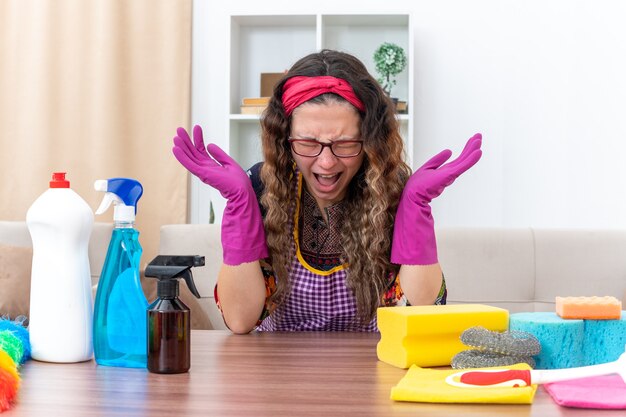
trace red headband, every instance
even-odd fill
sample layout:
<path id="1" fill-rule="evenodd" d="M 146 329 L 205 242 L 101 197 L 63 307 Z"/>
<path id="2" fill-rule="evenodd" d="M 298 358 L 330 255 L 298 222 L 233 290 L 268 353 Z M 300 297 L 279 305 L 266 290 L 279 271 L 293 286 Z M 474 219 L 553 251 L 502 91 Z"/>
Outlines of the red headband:
<path id="1" fill-rule="evenodd" d="M 326 93 L 333 93 L 341 96 L 362 112 L 366 111 L 363 103 L 356 95 L 350 84 L 345 80 L 330 76 L 319 76 L 313 77 L 299 76 L 295 76 L 284 82 L 282 99 L 284 108 L 287 116 L 291 114 L 296 107 L 313 98 Z"/>

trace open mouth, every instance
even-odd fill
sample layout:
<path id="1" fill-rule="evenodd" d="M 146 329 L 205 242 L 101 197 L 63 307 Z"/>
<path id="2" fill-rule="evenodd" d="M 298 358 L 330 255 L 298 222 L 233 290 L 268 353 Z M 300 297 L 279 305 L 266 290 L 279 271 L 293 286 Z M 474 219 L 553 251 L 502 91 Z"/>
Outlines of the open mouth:
<path id="1" fill-rule="evenodd" d="M 341 175 L 341 173 L 336 173 L 338 174 L 314 174 L 315 177 L 319 184 L 323 186 L 331 186 L 337 183 L 338 182 Z"/>

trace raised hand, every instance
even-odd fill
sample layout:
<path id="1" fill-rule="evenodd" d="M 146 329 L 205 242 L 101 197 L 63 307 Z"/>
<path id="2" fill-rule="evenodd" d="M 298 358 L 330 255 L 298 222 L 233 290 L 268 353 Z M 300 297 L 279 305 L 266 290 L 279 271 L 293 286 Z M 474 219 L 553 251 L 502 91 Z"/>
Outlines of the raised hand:
<path id="1" fill-rule="evenodd" d="M 234 160 L 215 144 L 210 144 L 205 148 L 202 130 L 200 126 L 196 125 L 193 130 L 193 144 L 185 128 L 177 128 L 177 135 L 173 138 L 174 144 L 173 153 L 180 163 L 203 182 L 217 189 L 224 198 L 230 200 L 250 193 L 254 195 L 250 180 L 242 168 Z"/>
<path id="2" fill-rule="evenodd" d="M 474 165 L 481 157 L 482 134 L 478 133 L 469 139 L 459 157 L 447 163 L 453 153 L 449 150 L 444 150 L 430 159 L 409 178 L 402 193 L 395 220 L 391 256 L 391 261 L 396 264 L 425 265 L 434 264 L 438 262 L 433 218 L 431 214 L 430 202 L 439 195 L 462 174 Z"/>
<path id="3" fill-rule="evenodd" d="M 258 203 L 249 178 L 240 166 L 234 160 L 215 144 L 209 144 L 205 149 L 203 136 L 201 127 L 196 125 L 193 130 L 193 143 L 185 129 L 178 127 L 174 142 L 173 153 L 178 161 L 187 169 L 205 183 L 217 189 L 227 202 L 222 221 L 222 240 L 224 263 L 228 265 L 236 265 L 261 259 L 268 256 L 263 223 Z"/>
<path id="4" fill-rule="evenodd" d="M 415 172 L 408 180 L 403 193 L 403 198 L 408 198 L 416 204 L 430 203 L 435 198 L 439 196 L 447 186 L 451 185 L 459 176 L 470 168 L 480 159 L 482 152 L 480 148 L 482 141 L 482 135 L 479 133 L 469 139 L 460 155 L 453 161 L 446 163 L 452 154 L 450 150 L 445 150 L 434 156 Z"/>

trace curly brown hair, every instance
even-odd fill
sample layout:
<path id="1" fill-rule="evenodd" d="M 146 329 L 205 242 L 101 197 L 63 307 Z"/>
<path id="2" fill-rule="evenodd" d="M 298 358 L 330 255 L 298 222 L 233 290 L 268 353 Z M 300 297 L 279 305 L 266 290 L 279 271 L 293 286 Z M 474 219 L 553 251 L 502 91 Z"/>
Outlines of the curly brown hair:
<path id="1" fill-rule="evenodd" d="M 363 141 L 364 162 L 349 185 L 345 200 L 347 216 L 341 231 L 345 259 L 341 260 L 349 265 L 347 272 L 347 284 L 356 297 L 358 320 L 365 324 L 374 317 L 384 291 L 389 284 L 390 275 L 394 277 L 400 267 L 390 263 L 390 251 L 395 214 L 404 185 L 411 172 L 409 167 L 404 161 L 404 149 L 393 104 L 360 60 L 349 54 L 331 50 L 324 50 L 311 54 L 297 61 L 275 87 L 268 106 L 262 117 L 262 143 L 264 162 L 261 171 L 261 179 L 265 188 L 260 201 L 266 211 L 265 224 L 267 242 L 276 279 L 277 289 L 273 296 L 273 301 L 280 303 L 290 291 L 289 270 L 294 255 L 292 242 L 293 234 L 287 228 L 295 207 L 296 197 L 293 182 L 294 164 L 288 140 L 291 127 L 291 117 L 286 116 L 282 101 L 283 85 L 290 78 L 296 76 L 333 76 L 347 81 L 352 87 L 356 95 L 365 104 L 365 111 L 360 113 L 360 134 Z M 346 101 L 336 94 L 325 94 L 308 101 L 313 102 Z"/>

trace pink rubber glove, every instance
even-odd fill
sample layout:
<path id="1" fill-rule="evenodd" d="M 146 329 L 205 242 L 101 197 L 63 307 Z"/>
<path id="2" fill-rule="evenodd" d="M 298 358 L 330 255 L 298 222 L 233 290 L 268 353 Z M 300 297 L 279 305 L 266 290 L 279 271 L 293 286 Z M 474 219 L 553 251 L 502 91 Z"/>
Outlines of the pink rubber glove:
<path id="1" fill-rule="evenodd" d="M 449 150 L 445 150 L 434 156 L 414 173 L 407 182 L 403 191 L 398 208 L 395 221 L 391 255 L 391 262 L 396 264 L 419 265 L 430 265 L 438 262 L 436 241 L 434 229 L 434 220 L 431 213 L 430 202 L 439 195 L 463 173 L 475 164 L 480 158 L 482 154 L 480 148 L 483 136 L 479 133 L 468 140 L 467 144 L 458 158 L 444 165 L 453 153 Z"/>
<path id="2" fill-rule="evenodd" d="M 236 265 L 257 260 L 268 257 L 268 250 L 266 245 L 264 228 L 260 209 L 250 179 L 241 167 L 217 145 L 211 143 L 205 148 L 201 126 L 196 125 L 193 130 L 193 144 L 185 129 L 178 127 L 174 142 L 173 153 L 180 163 L 203 182 L 217 189 L 227 201 L 226 207 L 223 214 L 221 236 L 223 249 L 223 260 L 225 264 Z"/>

